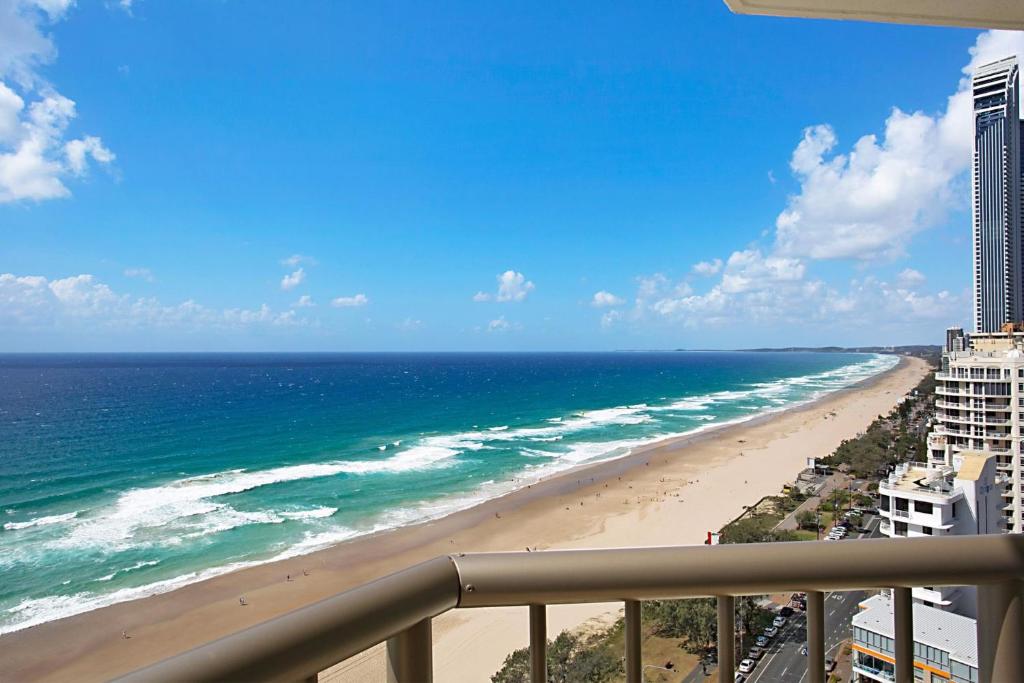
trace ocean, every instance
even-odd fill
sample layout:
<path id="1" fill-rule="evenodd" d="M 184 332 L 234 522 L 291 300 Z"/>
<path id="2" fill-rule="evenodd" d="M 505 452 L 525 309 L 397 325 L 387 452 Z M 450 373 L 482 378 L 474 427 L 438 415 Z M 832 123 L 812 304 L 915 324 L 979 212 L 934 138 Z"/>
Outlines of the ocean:
<path id="1" fill-rule="evenodd" d="M 442 516 L 575 466 L 621 457 L 637 446 L 791 407 L 894 367 L 896 356 L 846 353 L 624 352 L 620 353 L 470 354 L 151 354 L 0 355 L 0 633 L 166 590 L 234 569 L 310 552 L 354 537 Z"/>

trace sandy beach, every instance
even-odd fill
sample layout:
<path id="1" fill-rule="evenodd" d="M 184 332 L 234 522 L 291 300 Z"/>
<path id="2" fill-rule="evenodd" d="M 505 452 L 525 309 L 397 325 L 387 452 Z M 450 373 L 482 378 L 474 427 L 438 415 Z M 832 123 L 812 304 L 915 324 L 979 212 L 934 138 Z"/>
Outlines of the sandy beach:
<path id="1" fill-rule="evenodd" d="M 698 544 L 761 497 L 774 494 L 803 468 L 807 457 L 828 455 L 841 441 L 862 431 L 876 416 L 887 412 L 926 375 L 929 366 L 918 358 L 906 357 L 892 370 L 803 407 L 639 449 L 624 458 L 568 472 L 443 519 L 350 541 L 312 554 L 227 574 L 164 594 L 127 602 L 0 636 L 0 681 L 104 680 L 437 555 L 473 551 Z M 452 612 L 435 619 L 435 676 L 442 681 L 486 681 L 510 651 L 528 643 L 526 607 Z M 558 606 L 549 610 L 549 633 L 615 617 L 619 604 Z M 320 676 L 322 681 L 384 681 L 383 662 L 378 647 Z M 249 604 L 238 605 L 241 594 Z"/>

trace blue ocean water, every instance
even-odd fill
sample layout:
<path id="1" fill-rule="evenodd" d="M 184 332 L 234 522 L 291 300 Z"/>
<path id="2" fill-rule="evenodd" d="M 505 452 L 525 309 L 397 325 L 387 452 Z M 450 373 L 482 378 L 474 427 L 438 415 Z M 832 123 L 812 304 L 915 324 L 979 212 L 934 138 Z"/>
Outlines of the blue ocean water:
<path id="1" fill-rule="evenodd" d="M 0 633 L 162 591 L 229 570 L 315 550 L 356 536 L 443 515 L 577 465 L 618 457 L 643 444 L 780 409 L 812 399 L 894 366 L 897 357 L 871 354 L 668 352 L 580 354 L 236 354 L 0 355 Z"/>

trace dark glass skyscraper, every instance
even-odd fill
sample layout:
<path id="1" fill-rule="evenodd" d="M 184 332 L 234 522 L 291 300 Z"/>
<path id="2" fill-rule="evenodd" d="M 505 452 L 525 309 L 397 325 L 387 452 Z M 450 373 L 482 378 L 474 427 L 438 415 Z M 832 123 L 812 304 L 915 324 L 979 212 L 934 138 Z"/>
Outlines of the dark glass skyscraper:
<path id="1" fill-rule="evenodd" d="M 980 332 L 996 332 L 1006 322 L 1024 322 L 1024 239 L 1022 233 L 1021 135 L 1023 129 L 1018 110 L 1019 75 L 1016 57 L 1011 57 L 978 68 L 973 77 L 974 146 L 972 176 L 973 193 L 973 269 L 975 329 Z"/>

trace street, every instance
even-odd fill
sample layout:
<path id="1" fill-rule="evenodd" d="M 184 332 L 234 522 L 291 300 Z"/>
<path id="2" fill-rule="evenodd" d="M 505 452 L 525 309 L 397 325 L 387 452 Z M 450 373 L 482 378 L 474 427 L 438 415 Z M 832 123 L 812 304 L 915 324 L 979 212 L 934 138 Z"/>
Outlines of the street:
<path id="1" fill-rule="evenodd" d="M 797 611 L 789 620 L 758 662 L 757 666 L 747 679 L 747 683 L 800 683 L 806 679 L 807 657 L 799 653 L 806 640 L 806 614 Z M 825 597 L 825 636 L 826 658 L 837 659 L 837 651 L 841 643 L 850 637 L 851 619 L 857 611 L 857 605 L 867 596 L 863 591 L 827 593 Z M 867 532 L 841 542 L 852 542 L 858 539 L 878 536 L 879 518 L 873 516 L 867 525 Z"/>
<path id="2" fill-rule="evenodd" d="M 802 612 L 795 612 L 771 642 L 767 650 L 758 661 L 754 670 L 746 679 L 746 683 L 803 683 L 807 677 L 807 657 L 799 652 L 806 642 L 806 615 Z M 825 658 L 836 660 L 839 646 L 850 637 L 851 619 L 858 609 L 857 605 L 868 596 L 864 591 L 830 592 L 825 595 Z M 879 516 L 866 519 L 866 532 L 839 542 L 844 543 L 864 538 L 878 537 Z M 708 679 L 699 667 L 684 678 L 685 683 L 701 683 Z M 744 657 L 753 643 L 744 642 Z"/>

